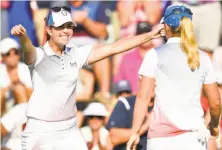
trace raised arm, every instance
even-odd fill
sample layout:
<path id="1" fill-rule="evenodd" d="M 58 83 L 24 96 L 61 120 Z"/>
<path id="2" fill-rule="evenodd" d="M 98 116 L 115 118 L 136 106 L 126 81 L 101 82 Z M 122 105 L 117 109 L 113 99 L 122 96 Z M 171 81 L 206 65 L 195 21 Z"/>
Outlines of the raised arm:
<path id="1" fill-rule="evenodd" d="M 19 37 L 21 47 L 23 52 L 24 58 L 25 63 L 27 64 L 31 64 L 35 61 L 36 53 L 35 47 L 33 45 L 31 41 L 26 32 L 26 30 L 23 26 L 19 24 L 19 25 L 14 26 L 11 30 L 11 34 L 16 36 Z"/>
<path id="2" fill-rule="evenodd" d="M 124 52 L 132 49 L 138 46 L 155 38 L 158 38 L 165 35 L 164 25 L 162 24 L 161 24 L 157 26 L 150 32 L 139 35 L 133 37 L 122 39 L 111 44 L 102 45 L 98 45 L 94 47 L 93 51 L 88 60 L 88 64 L 92 64 L 98 61 L 113 55 L 116 54 Z"/>

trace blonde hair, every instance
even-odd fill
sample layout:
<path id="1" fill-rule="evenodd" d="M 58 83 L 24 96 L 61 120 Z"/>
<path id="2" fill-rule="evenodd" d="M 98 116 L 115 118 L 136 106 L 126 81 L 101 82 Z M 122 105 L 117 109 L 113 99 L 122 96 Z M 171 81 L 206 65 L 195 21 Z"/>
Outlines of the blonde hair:
<path id="1" fill-rule="evenodd" d="M 181 47 L 183 51 L 184 51 L 188 58 L 188 64 L 191 70 L 193 71 L 199 68 L 200 64 L 199 52 L 198 51 L 198 46 L 194 33 L 193 25 L 191 19 L 187 17 L 183 17 L 180 22 L 180 24 L 179 28 L 175 29 L 174 31 L 178 32 L 178 30 L 180 31 L 181 41 Z"/>

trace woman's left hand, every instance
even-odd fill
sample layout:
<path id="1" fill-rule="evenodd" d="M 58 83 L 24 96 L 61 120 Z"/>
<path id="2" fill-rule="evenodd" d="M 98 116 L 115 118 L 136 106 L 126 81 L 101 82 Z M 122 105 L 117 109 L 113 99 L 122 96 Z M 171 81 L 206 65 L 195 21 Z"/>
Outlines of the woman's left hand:
<path id="1" fill-rule="evenodd" d="M 133 133 L 130 138 L 128 142 L 127 143 L 127 150 L 136 150 L 136 148 L 140 140 L 140 138 L 139 134 L 135 133 Z"/>

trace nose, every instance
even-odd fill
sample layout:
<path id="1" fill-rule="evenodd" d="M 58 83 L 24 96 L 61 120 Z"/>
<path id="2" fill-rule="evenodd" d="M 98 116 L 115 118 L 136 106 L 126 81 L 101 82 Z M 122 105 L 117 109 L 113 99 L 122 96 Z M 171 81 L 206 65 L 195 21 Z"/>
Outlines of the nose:
<path id="1" fill-rule="evenodd" d="M 63 30 L 66 34 L 68 32 L 68 28 L 65 27 Z"/>

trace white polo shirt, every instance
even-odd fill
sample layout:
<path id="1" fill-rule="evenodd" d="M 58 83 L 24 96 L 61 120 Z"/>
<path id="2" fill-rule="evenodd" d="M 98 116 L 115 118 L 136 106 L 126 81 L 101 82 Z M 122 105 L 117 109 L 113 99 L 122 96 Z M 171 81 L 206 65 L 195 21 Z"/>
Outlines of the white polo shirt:
<path id="1" fill-rule="evenodd" d="M 153 110 L 153 116 L 150 127 L 149 132 L 150 137 L 169 136 L 174 133 L 178 131 L 185 130 L 191 130 L 199 128 L 202 125 L 204 125 L 203 110 L 201 106 L 200 99 L 203 84 L 209 84 L 217 82 L 217 77 L 211 61 L 209 57 L 205 52 L 199 51 L 200 61 L 200 66 L 198 70 L 192 72 L 188 65 L 187 61 L 187 57 L 180 47 L 180 38 L 170 38 L 167 43 L 162 46 L 158 48 L 153 49 L 146 53 L 144 60 L 139 71 L 139 75 L 155 78 L 155 104 Z"/>
<path id="2" fill-rule="evenodd" d="M 76 106 L 75 93 L 77 80 L 79 73 L 80 68 L 85 64 L 92 50 L 93 45 L 89 45 L 81 47 L 76 47 L 72 44 L 67 45 L 61 56 L 56 55 L 50 47 L 47 41 L 43 48 L 36 48 L 36 59 L 34 63 L 29 66 L 30 71 L 34 90 L 28 103 L 27 116 L 33 118 L 45 121 L 61 121 L 70 119 L 74 117 L 77 111 Z"/>

